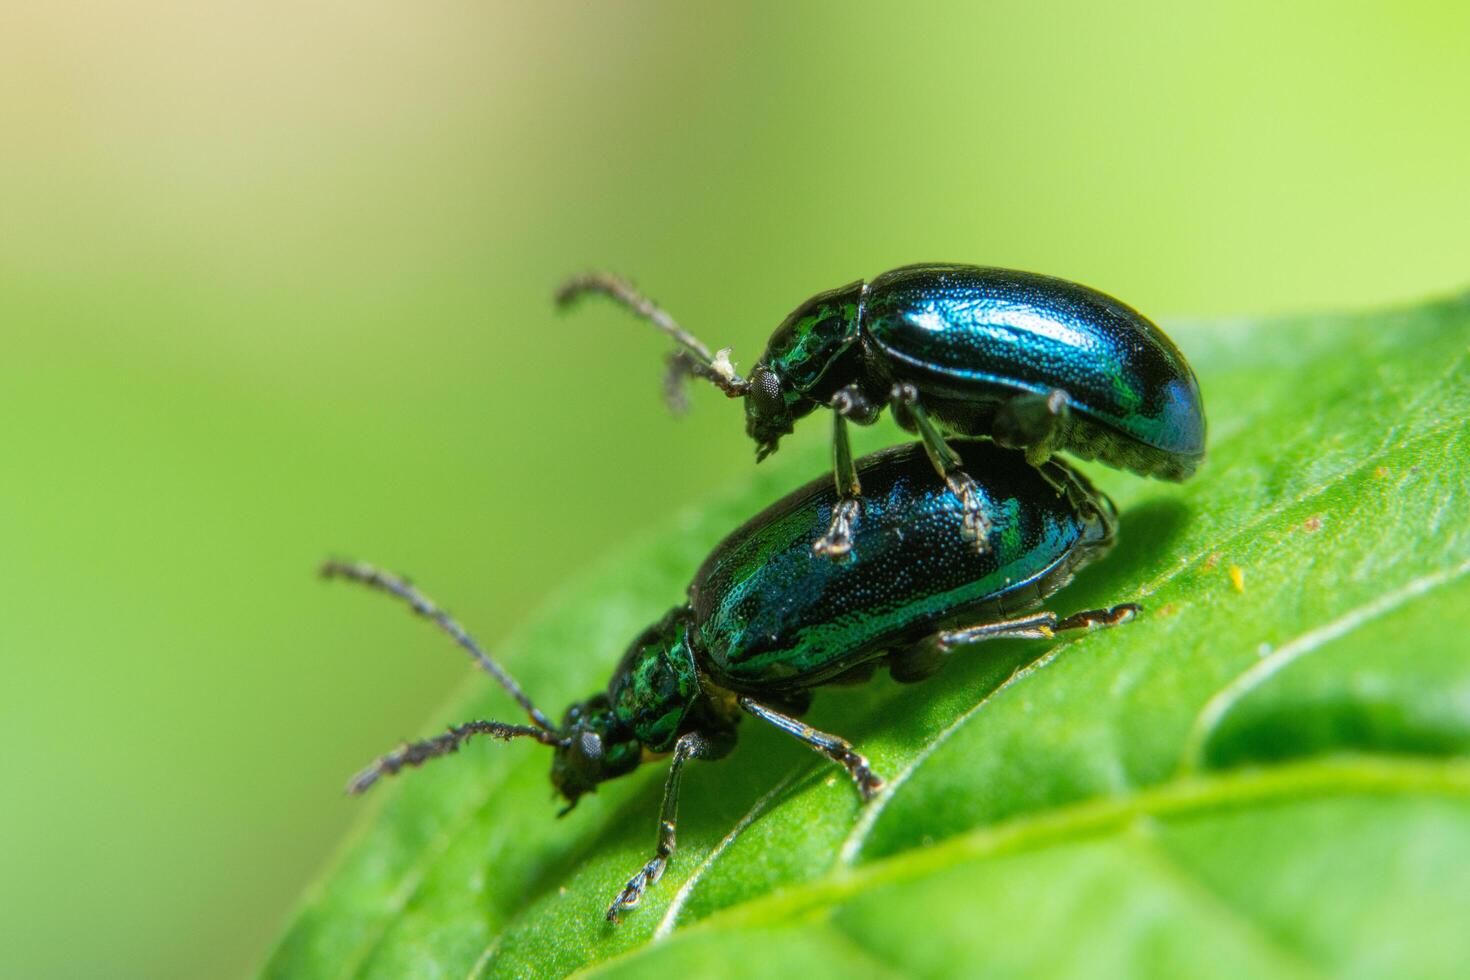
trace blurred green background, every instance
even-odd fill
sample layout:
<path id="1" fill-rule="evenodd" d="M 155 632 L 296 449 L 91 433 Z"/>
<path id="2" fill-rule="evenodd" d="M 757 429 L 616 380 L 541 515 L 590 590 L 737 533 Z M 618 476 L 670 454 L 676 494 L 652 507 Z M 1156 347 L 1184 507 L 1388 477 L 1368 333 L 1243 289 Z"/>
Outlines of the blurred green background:
<path id="1" fill-rule="evenodd" d="M 952 260 L 1038 269 L 1102 287 L 1159 319 L 1392 303 L 1470 282 L 1469 7 L 1463 4 L 960 4 L 947 8 L 800 4 L 140 3 L 0 7 L 0 545 L 0 727 L 5 803 L 0 813 L 0 974 L 216 977 L 249 971 L 360 807 L 340 795 L 344 777 L 422 722 L 454 686 L 480 682 L 449 644 L 409 617 L 374 616 L 377 600 L 317 585 L 312 569 L 325 554 L 362 556 L 413 574 L 491 644 L 586 561 L 748 471 L 752 458 L 736 409 L 699 390 L 691 417 L 671 423 L 659 399 L 661 339 L 607 307 L 555 317 L 548 294 L 562 275 L 596 265 L 627 272 L 692 328 L 748 367 L 779 318 L 809 293 L 914 260 Z M 612 662 L 627 637 L 588 637 Z M 816 445 L 827 431 L 812 424 L 795 438 Z"/>

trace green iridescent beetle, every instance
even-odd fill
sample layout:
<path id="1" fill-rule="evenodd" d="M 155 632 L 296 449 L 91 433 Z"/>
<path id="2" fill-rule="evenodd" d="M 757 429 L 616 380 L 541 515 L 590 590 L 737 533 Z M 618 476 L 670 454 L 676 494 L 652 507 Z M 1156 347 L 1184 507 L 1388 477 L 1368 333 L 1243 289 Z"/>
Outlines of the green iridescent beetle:
<path id="1" fill-rule="evenodd" d="M 1075 570 L 1105 552 L 1113 541 L 1116 518 L 1112 503 L 1075 470 L 1055 459 L 1037 469 L 992 442 L 966 441 L 954 444 L 963 465 L 986 476 L 976 487 L 992 518 L 987 549 L 979 551 L 959 537 L 965 511 L 933 474 L 921 446 L 899 446 L 858 460 L 868 508 L 853 537 L 860 547 L 851 561 L 833 562 L 812 553 L 811 534 L 828 524 L 841 501 L 828 479 L 813 481 L 764 510 L 718 544 L 695 575 L 685 601 L 635 638 L 604 690 L 568 708 L 560 724 L 553 723 L 455 621 L 405 581 L 363 564 L 329 561 L 322 573 L 385 589 L 443 628 L 506 688 L 528 714 L 531 725 L 475 720 L 384 755 L 352 780 L 348 791 L 360 794 L 384 776 L 455 751 L 469 737 L 531 738 L 554 749 L 551 780 L 570 810 L 582 795 L 662 754 L 671 756 L 654 855 L 626 884 L 607 909 L 609 921 L 638 903 L 646 888 L 659 880 L 674 850 L 676 812 L 682 768 L 692 759 L 718 759 L 731 751 L 744 714 L 772 724 L 847 769 L 864 801 L 884 784 L 849 742 L 801 722 L 817 686 L 864 681 L 882 664 L 901 683 L 929 678 L 956 650 L 999 638 L 1049 639 L 1061 631 L 1112 625 L 1130 619 L 1138 608 L 1130 603 L 1061 617 L 1034 608 L 1070 580 Z"/>
<path id="2" fill-rule="evenodd" d="M 1028 461 L 1038 465 L 1059 450 L 1153 477 L 1182 481 L 1193 473 L 1205 455 L 1205 415 L 1197 379 L 1182 353 L 1156 325 L 1131 307 L 1101 292 L 1068 280 L 1024 271 L 954 264 L 911 265 L 818 294 L 798 306 L 774 332 L 748 379 L 735 374 L 726 350 L 715 354 L 624 280 L 604 272 L 573 278 L 556 295 L 563 306 L 590 292 L 609 296 L 669 335 L 679 345 L 670 362 L 670 399 L 677 411 L 683 404 L 680 382 L 686 374 L 709 380 L 731 397 L 744 397 L 747 434 L 756 442 L 758 460 L 772 453 L 798 420 L 821 407 L 832 409 L 835 483 L 841 502 L 812 545 L 818 553 L 837 559 L 850 552 L 864 494 L 848 445 L 845 423 L 872 424 L 890 405 L 899 424 L 920 437 L 935 469 L 965 508 L 961 532 L 980 549 L 988 543 L 989 514 L 971 468 L 964 466 L 945 436 L 992 438 L 1003 446 L 1025 450 Z"/>

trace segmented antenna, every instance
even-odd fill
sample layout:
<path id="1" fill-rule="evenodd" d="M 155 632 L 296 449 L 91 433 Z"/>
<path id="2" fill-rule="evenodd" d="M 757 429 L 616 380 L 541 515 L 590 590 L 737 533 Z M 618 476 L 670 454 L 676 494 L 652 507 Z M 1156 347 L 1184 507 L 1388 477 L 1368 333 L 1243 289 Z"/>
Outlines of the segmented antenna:
<path id="1" fill-rule="evenodd" d="M 435 623 L 471 655 L 478 665 L 498 681 L 522 707 L 536 726 L 545 732 L 555 735 L 556 727 L 533 703 L 511 676 L 502 669 L 454 619 L 404 579 L 382 571 L 366 563 L 329 560 L 322 565 L 320 572 L 325 579 L 341 578 L 363 584 L 392 595 L 406 602 L 414 613 Z M 501 724 L 487 722 L 479 724 Z"/>
<path id="2" fill-rule="evenodd" d="M 384 776 L 393 776 L 406 767 L 418 767 L 430 759 L 454 753 L 465 740 L 476 735 L 484 735 L 508 741 L 516 737 L 529 737 L 551 746 L 559 745 L 559 741 L 553 734 L 535 727 L 480 720 L 449 727 L 445 734 L 415 742 L 406 742 L 398 749 L 384 755 L 353 777 L 346 789 L 352 795 L 360 795 Z"/>
<path id="3" fill-rule="evenodd" d="M 683 328 L 666 312 L 640 293 L 625 279 L 606 272 L 593 272 L 571 278 L 556 291 L 555 298 L 558 306 L 567 307 L 588 293 L 607 296 L 673 339 L 682 348 L 670 357 L 666 386 L 671 407 L 678 411 L 682 404 L 682 379 L 687 376 L 698 377 L 711 382 L 731 397 L 744 396 L 749 383 L 736 373 L 730 360 L 728 348 L 712 353 L 704 343 Z"/>

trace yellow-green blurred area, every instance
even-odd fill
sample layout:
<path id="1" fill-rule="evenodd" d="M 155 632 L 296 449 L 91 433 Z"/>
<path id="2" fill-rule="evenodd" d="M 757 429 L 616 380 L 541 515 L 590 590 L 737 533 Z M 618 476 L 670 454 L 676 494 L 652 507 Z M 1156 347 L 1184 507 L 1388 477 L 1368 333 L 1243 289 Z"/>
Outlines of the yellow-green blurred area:
<path id="1" fill-rule="evenodd" d="M 630 275 L 693 330 L 748 368 L 780 317 L 808 294 L 911 261 L 945 260 L 1020 267 L 1079 279 L 1161 319 L 1394 303 L 1470 282 L 1469 6 L 1446 4 L 957 4 L 945 9 L 847 4 L 142 3 L 14 4 L 0 9 L 0 730 L 5 801 L 0 813 L 0 975 L 217 976 L 248 972 L 361 807 L 340 793 L 346 775 L 403 736 L 420 734 L 433 706 L 472 675 L 465 657 L 413 618 L 372 616 L 377 599 L 319 585 L 312 570 L 324 555 L 363 557 L 412 574 L 491 644 L 583 564 L 750 471 L 753 456 L 736 407 L 701 389 L 688 419 L 671 422 L 660 399 L 662 339 L 607 306 L 556 316 L 549 295 L 562 275 L 600 265 Z M 587 636 L 612 664 L 629 637 Z M 818 447 L 828 432 L 812 421 L 789 444 Z"/>

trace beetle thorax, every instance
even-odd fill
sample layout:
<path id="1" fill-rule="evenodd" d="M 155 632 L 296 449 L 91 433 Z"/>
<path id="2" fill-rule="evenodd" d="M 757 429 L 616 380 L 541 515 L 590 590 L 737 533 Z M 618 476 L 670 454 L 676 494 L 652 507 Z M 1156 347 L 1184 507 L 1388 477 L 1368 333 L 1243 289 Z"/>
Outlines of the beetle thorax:
<path id="1" fill-rule="evenodd" d="M 758 443 L 761 458 L 774 450 L 780 438 L 791 431 L 795 421 L 827 402 L 836 390 L 861 380 L 863 368 L 860 329 L 866 284 L 859 281 L 815 295 L 795 309 L 772 334 L 762 357 L 753 370 L 745 401 L 748 434 Z"/>
<path id="2" fill-rule="evenodd" d="M 687 606 L 680 606 L 647 629 L 630 645 L 609 683 L 608 698 L 618 719 L 645 747 L 654 752 L 668 751 L 682 731 L 682 723 L 701 695 L 697 669 L 690 645 L 690 613 Z"/>

